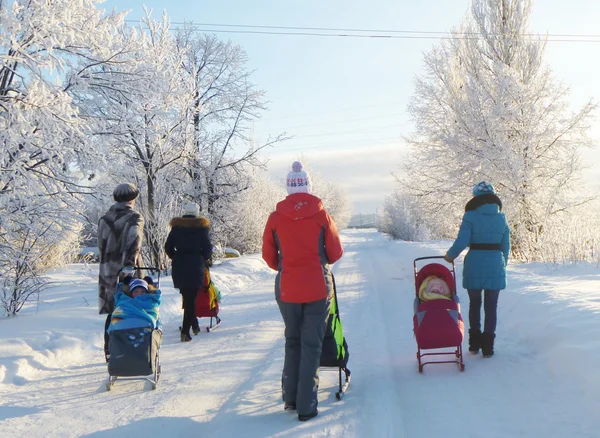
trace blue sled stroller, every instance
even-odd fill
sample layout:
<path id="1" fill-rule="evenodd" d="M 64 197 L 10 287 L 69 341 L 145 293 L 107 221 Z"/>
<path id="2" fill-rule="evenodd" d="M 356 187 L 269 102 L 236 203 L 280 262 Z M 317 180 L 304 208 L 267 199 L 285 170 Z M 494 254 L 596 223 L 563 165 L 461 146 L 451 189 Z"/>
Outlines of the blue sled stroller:
<path id="1" fill-rule="evenodd" d="M 123 307 L 118 302 L 112 317 L 111 328 L 109 335 L 109 351 L 108 370 L 109 378 L 106 387 L 109 392 L 117 380 L 146 380 L 152 383 L 152 389 L 156 389 L 161 371 L 159 359 L 159 351 L 162 340 L 162 332 L 158 318 L 158 307 L 160 303 L 160 272 L 159 268 L 139 267 L 134 267 L 132 271 L 127 272 L 121 269 L 118 276 L 118 284 L 116 297 L 122 297 Z M 144 278 L 148 285 L 147 296 L 142 297 L 142 303 L 149 302 L 155 305 L 148 313 L 149 319 L 138 318 L 139 309 L 130 297 L 129 284 L 134 281 L 136 277 L 141 277 L 144 272 L 146 276 Z M 134 312 L 129 320 L 130 310 Z M 144 315 L 144 310 L 140 313 Z"/>
<path id="2" fill-rule="evenodd" d="M 327 321 L 327 326 L 323 342 L 322 351 L 320 359 L 320 367 L 335 367 L 338 372 L 338 390 L 335 397 L 339 400 L 344 396 L 349 386 L 351 373 L 347 366 L 349 355 L 348 345 L 344 336 L 340 319 L 335 280 L 332 273 L 333 288 L 334 292 Z M 342 376 L 342 371 L 344 374 L 344 379 Z"/>

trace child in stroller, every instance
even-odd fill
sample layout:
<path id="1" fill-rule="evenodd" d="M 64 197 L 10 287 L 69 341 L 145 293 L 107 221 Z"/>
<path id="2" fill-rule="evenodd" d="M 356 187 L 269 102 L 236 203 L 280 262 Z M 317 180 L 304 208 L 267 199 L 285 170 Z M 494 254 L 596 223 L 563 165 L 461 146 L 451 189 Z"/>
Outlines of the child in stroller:
<path id="1" fill-rule="evenodd" d="M 417 262 L 422 260 L 433 259 L 444 259 L 440 256 L 434 256 L 414 259 L 414 268 L 416 295 L 414 302 L 414 315 L 413 320 L 414 332 L 418 347 L 417 356 L 419 367 L 419 372 L 423 371 L 424 365 L 430 363 L 457 363 L 460 370 L 464 370 L 462 351 L 462 343 L 464 336 L 464 323 L 460 311 L 459 299 L 456 293 L 456 285 L 454 263 L 451 270 L 439 263 L 429 263 L 418 269 Z M 422 362 L 423 356 L 437 356 L 439 355 L 454 355 L 455 359 Z M 451 348 L 455 350 L 448 352 L 439 351 L 428 353 L 422 353 L 422 350 L 444 349 L 442 348 Z"/>
<path id="2" fill-rule="evenodd" d="M 107 385 L 107 390 L 111 389 L 118 377 L 133 379 L 139 378 L 150 381 L 154 390 L 160 374 L 160 369 L 158 352 L 162 339 L 162 331 L 159 316 L 159 308 L 161 301 L 161 291 L 154 283 L 153 277 L 149 276 L 143 280 L 126 277 L 119 285 L 115 298 L 115 309 L 112 315 L 111 323 L 108 329 L 110 355 L 108 363 L 109 381 Z M 140 270 L 149 268 L 133 268 Z"/>

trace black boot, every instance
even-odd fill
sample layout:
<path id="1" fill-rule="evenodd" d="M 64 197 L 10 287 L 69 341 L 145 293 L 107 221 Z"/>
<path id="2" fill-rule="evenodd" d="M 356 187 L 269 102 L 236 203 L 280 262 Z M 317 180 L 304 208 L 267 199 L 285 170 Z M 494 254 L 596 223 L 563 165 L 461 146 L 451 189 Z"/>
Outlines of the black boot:
<path id="1" fill-rule="evenodd" d="M 488 358 L 494 355 L 494 344 L 495 334 L 488 332 L 482 332 L 482 339 L 481 346 L 483 357 Z"/>
<path id="2" fill-rule="evenodd" d="M 311 413 L 303 415 L 299 414 L 298 416 L 298 420 L 301 421 L 306 421 L 317 416 L 318 414 L 318 410 L 316 407 Z"/>
<path id="3" fill-rule="evenodd" d="M 469 332 L 469 352 L 476 354 L 478 353 L 481 347 L 482 339 L 482 334 L 480 330 L 476 330 L 470 329 Z"/>

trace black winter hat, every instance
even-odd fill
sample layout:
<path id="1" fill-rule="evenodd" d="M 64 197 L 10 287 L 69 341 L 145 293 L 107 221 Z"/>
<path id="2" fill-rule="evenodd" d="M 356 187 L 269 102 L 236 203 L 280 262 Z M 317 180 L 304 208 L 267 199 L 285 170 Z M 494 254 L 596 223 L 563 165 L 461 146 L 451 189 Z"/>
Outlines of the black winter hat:
<path id="1" fill-rule="evenodd" d="M 137 198 L 139 194 L 138 190 L 133 184 L 129 183 L 119 184 L 114 190 L 113 193 L 114 200 L 117 202 L 128 202 L 133 200 Z"/>

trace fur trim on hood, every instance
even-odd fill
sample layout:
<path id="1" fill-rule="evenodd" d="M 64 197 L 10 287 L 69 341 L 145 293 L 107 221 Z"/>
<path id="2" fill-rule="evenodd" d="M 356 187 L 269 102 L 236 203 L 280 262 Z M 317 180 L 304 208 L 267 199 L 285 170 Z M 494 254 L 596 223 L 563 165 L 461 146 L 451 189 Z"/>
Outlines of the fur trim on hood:
<path id="1" fill-rule="evenodd" d="M 203 217 L 176 217 L 171 220 L 169 224 L 171 227 L 194 228 L 210 228 L 210 222 L 207 218 Z"/>
<path id="2" fill-rule="evenodd" d="M 488 204 L 497 204 L 500 210 L 502 210 L 502 203 L 496 194 L 485 194 L 476 196 L 467 203 L 465 207 L 465 211 L 470 211 L 474 210 L 483 205 Z"/>

